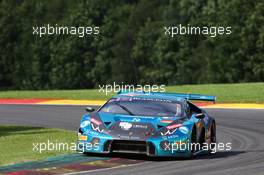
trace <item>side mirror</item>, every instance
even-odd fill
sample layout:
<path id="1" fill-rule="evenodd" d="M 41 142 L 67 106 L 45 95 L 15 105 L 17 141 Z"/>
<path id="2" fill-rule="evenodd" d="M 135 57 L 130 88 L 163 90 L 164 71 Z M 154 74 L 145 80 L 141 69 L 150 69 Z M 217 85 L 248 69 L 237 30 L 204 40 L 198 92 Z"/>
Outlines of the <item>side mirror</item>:
<path id="1" fill-rule="evenodd" d="M 90 113 L 94 111 L 95 111 L 95 109 L 91 107 L 86 107 L 86 111 Z"/>
<path id="2" fill-rule="evenodd" d="M 198 119 L 203 119 L 205 117 L 204 113 L 199 113 L 194 116 Z"/>

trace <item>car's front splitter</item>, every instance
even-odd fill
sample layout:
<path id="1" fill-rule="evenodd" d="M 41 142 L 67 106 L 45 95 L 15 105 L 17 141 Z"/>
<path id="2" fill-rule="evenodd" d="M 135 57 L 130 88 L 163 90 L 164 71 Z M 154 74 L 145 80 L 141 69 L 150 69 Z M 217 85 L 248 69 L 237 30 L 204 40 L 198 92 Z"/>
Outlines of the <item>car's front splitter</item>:
<path id="1" fill-rule="evenodd" d="M 130 139 L 125 140 L 116 138 L 102 134 L 96 133 L 96 135 L 92 134 L 88 134 L 84 135 L 79 133 L 79 138 L 77 142 L 77 151 L 84 153 L 110 153 L 114 152 L 127 153 L 136 153 L 145 154 L 149 156 L 166 157 L 189 157 L 192 151 L 187 147 L 183 146 L 188 144 L 190 140 L 186 137 L 181 137 L 170 139 L 164 139 L 164 137 L 156 137 L 150 138 L 144 141 L 140 140 L 128 140 Z"/>

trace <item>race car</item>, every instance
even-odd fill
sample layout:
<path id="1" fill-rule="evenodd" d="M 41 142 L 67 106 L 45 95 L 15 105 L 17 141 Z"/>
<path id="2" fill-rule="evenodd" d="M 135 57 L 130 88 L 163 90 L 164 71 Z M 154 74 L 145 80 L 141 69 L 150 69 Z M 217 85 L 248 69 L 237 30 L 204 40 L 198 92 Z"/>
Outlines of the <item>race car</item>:
<path id="1" fill-rule="evenodd" d="M 192 157 L 199 154 L 210 153 L 214 147 L 216 142 L 216 126 L 215 119 L 210 116 L 202 109 L 190 102 L 194 100 L 205 101 L 215 101 L 217 97 L 213 96 L 194 94 L 166 93 L 156 92 L 138 92 L 120 91 L 118 94 L 110 99 L 97 110 L 88 107 L 80 122 L 80 127 L 78 131 L 78 135 L 77 148 L 78 152 L 87 153 L 131 153 L 144 154 L 148 156 L 169 157 Z"/>

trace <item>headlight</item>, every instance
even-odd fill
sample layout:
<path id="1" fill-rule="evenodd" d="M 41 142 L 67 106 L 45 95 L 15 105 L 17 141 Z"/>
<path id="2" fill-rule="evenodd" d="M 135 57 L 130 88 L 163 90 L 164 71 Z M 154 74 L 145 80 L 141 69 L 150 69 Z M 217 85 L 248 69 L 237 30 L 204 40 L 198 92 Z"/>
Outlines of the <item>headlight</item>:
<path id="1" fill-rule="evenodd" d="M 182 124 L 173 124 L 168 126 L 167 125 L 166 129 L 160 132 L 161 135 L 164 136 L 170 135 L 174 133 L 178 128 L 182 127 Z"/>
<path id="2" fill-rule="evenodd" d="M 82 128 L 83 128 L 89 125 L 90 123 L 90 121 L 86 121 L 88 120 L 84 121 L 80 124 L 81 129 Z"/>

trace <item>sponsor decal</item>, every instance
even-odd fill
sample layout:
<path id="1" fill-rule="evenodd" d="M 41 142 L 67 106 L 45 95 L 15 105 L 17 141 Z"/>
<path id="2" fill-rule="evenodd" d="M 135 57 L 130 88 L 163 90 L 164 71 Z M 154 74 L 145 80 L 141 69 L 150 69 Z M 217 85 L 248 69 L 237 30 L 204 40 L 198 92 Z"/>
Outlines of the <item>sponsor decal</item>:
<path id="1" fill-rule="evenodd" d="M 187 134 L 189 131 L 187 127 L 183 126 L 181 126 L 180 128 L 179 126 L 179 131 L 183 133 L 183 134 Z"/>
<path id="2" fill-rule="evenodd" d="M 83 128 L 89 125 L 90 123 L 90 121 L 86 121 L 88 120 L 84 121 L 80 124 L 81 129 L 82 128 Z"/>
<path id="3" fill-rule="evenodd" d="M 139 118 L 133 118 L 132 121 L 135 122 L 140 122 L 142 120 Z"/>
<path id="4" fill-rule="evenodd" d="M 131 99 L 136 100 L 148 101 L 163 102 L 172 103 L 173 101 L 165 99 L 151 98 L 136 97 L 134 97 Z"/>
<path id="5" fill-rule="evenodd" d="M 164 136 L 166 135 L 162 136 L 162 139 L 166 140 L 170 139 L 174 139 L 179 137 L 179 135 L 175 134 L 173 135 L 172 135 Z"/>
<path id="6" fill-rule="evenodd" d="M 130 139 L 133 140 L 139 140 L 140 138 L 141 137 L 131 136 Z"/>
<path id="7" fill-rule="evenodd" d="M 133 128 L 137 128 L 146 129 L 149 127 L 147 125 L 143 125 L 135 124 L 134 123 Z"/>
<path id="8" fill-rule="evenodd" d="M 119 125 L 121 128 L 121 129 L 126 130 L 130 130 L 128 129 L 132 128 L 132 124 L 127 122 L 120 122 Z"/>
<path id="9" fill-rule="evenodd" d="M 99 135 L 99 133 L 94 131 L 88 130 L 84 133 L 86 134 L 93 135 Z"/>
<path id="10" fill-rule="evenodd" d="M 176 134 L 177 135 L 172 135 L 166 137 L 169 139 L 178 138 L 180 136 Z"/>
<path id="11" fill-rule="evenodd" d="M 120 137 L 120 139 L 129 139 L 131 137 L 122 135 L 118 137 Z"/>
<path id="12" fill-rule="evenodd" d="M 119 135 L 119 138 L 122 139 L 127 139 L 134 140 L 138 140 L 141 138 L 136 136 L 131 136 Z"/>
<path id="13" fill-rule="evenodd" d="M 161 135 L 164 136 L 173 134 L 177 129 L 177 128 L 169 130 L 168 130 L 164 132 L 161 132 Z"/>
<path id="14" fill-rule="evenodd" d="M 131 116 L 127 116 L 119 115 L 117 114 L 115 118 L 115 120 L 121 119 L 120 120 L 129 118 L 130 120 L 131 118 Z M 152 119 L 156 119 L 156 117 L 152 117 L 148 116 L 146 117 L 142 116 L 141 115 L 139 119 L 141 120 L 145 119 L 143 120 L 147 119 L 152 120 Z M 134 119 L 133 117 L 132 121 Z M 136 118 L 138 118 L 137 116 Z"/>
<path id="15" fill-rule="evenodd" d="M 78 135 L 78 140 L 83 141 L 87 141 L 88 137 L 85 135 L 80 135 L 82 134 Z"/>
<path id="16" fill-rule="evenodd" d="M 96 126 L 92 123 L 91 125 L 93 130 L 101 133 L 105 130 L 104 129 L 100 129 L 100 126 Z"/>

